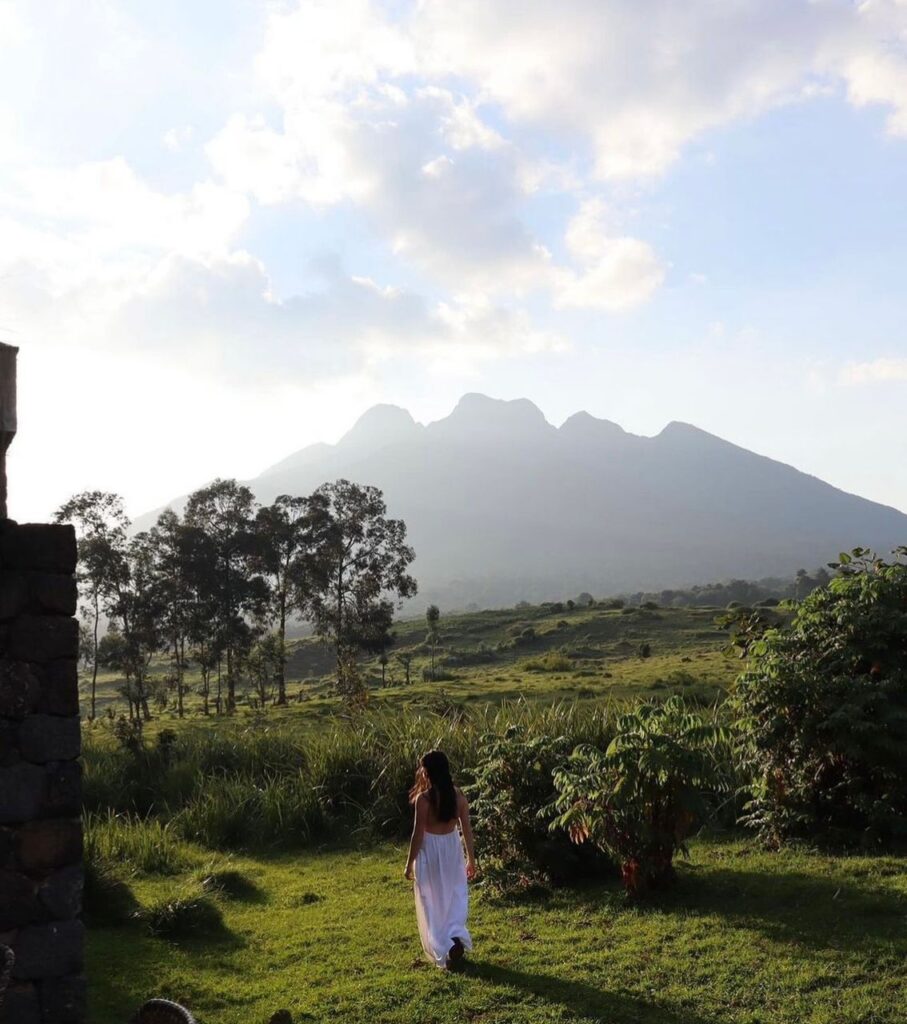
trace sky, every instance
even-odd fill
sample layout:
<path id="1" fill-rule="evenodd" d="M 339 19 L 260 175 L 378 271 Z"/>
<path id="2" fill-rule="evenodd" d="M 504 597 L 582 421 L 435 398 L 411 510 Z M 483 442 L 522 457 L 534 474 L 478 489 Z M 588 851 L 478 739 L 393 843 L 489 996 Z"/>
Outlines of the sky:
<path id="1" fill-rule="evenodd" d="M 907 508 L 907 0 L 686 0 L 389 0 L 192 0 L 0 0 L 0 341 L 19 346 L 19 434 L 9 454 L 10 515 L 43 521 L 72 493 L 89 487 L 117 491 L 136 516 L 217 476 L 249 477 L 308 443 L 337 440 L 366 408 L 381 401 L 402 405 L 421 422 L 439 419 L 467 392 L 533 400 L 555 425 L 580 408 L 645 435 L 680 419 L 877 501 Z"/>

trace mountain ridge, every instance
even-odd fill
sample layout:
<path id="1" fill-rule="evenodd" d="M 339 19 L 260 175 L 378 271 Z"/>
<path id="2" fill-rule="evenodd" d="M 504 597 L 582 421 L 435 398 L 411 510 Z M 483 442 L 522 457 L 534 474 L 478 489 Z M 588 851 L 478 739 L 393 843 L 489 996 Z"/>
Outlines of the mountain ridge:
<path id="1" fill-rule="evenodd" d="M 799 566 L 816 567 L 857 544 L 885 551 L 907 541 L 907 514 L 841 490 L 800 470 L 749 450 L 688 423 L 673 420 L 653 436 L 633 435 L 614 422 L 578 411 L 556 428 L 529 399 L 506 401 L 471 392 L 463 396 L 448 416 L 423 425 L 399 406 L 384 404 L 369 408 L 336 443 L 306 445 L 247 482 L 260 501 L 270 501 L 280 493 L 306 494 L 325 481 L 343 477 L 382 488 L 391 515 L 404 519 L 417 556 L 414 571 L 420 583 L 420 603 L 431 600 L 453 608 L 474 601 L 488 605 L 558 598 L 586 590 L 600 594 L 691 585 L 732 577 L 791 576 Z"/>

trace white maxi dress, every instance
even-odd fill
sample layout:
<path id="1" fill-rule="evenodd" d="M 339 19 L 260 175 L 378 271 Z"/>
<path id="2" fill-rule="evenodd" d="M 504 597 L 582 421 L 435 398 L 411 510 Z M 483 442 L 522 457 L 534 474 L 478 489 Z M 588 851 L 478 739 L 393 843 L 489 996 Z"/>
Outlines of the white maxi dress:
<path id="1" fill-rule="evenodd" d="M 454 939 L 459 938 L 466 950 L 472 950 L 472 940 L 466 926 L 468 913 L 468 892 L 465 857 L 459 830 L 455 829 L 447 834 L 424 833 L 422 844 L 415 860 L 415 883 L 414 888 L 417 919 L 422 946 L 427 957 L 440 967 L 445 967 Z"/>

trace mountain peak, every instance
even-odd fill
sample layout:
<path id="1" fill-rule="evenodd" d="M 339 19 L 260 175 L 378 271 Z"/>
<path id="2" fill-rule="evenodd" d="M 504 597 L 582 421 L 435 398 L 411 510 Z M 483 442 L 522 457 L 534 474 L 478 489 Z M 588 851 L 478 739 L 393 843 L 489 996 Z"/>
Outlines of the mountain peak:
<path id="1" fill-rule="evenodd" d="M 618 438 L 626 436 L 626 431 L 619 425 L 612 421 L 595 417 L 584 410 L 571 415 L 559 428 L 560 435 L 571 439 L 582 440 L 586 439 L 598 441 Z"/>
<path id="2" fill-rule="evenodd" d="M 435 434 L 447 437 L 466 438 L 523 435 L 533 435 L 554 430 L 538 407 L 527 399 L 505 400 L 492 398 L 478 393 L 468 393 L 461 398 L 450 415 L 430 425 L 430 429 Z"/>
<path id="3" fill-rule="evenodd" d="M 362 414 L 351 429 L 341 439 L 339 444 L 343 446 L 367 447 L 372 450 L 407 439 L 417 432 L 419 428 L 410 413 L 401 407 L 389 404 L 377 404 Z"/>

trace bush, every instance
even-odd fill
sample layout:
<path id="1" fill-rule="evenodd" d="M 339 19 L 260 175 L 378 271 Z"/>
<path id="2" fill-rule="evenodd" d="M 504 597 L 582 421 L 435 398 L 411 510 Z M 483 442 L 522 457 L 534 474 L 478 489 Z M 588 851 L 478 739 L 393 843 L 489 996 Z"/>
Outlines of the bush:
<path id="1" fill-rule="evenodd" d="M 736 697 L 747 736 L 753 793 L 746 821 L 774 844 L 793 834 L 875 846 L 907 836 L 907 548 L 899 548 L 890 564 L 859 548 L 850 556 L 841 556 L 841 576 L 803 598 L 790 625 L 767 629 L 761 636 L 758 613 L 740 620 L 737 640 L 750 655 L 749 669 L 739 679 Z"/>
<path id="2" fill-rule="evenodd" d="M 525 661 L 523 666 L 525 670 L 533 672 L 572 672 L 576 667 L 572 659 L 564 653 L 552 651 L 538 657 Z"/>
<path id="3" fill-rule="evenodd" d="M 639 645 L 637 653 L 641 659 L 646 659 L 650 657 L 652 652 L 651 644 L 648 642 L 644 642 Z"/>
<path id="4" fill-rule="evenodd" d="M 512 726 L 502 735 L 491 734 L 482 738 L 472 786 L 468 788 L 477 841 L 482 857 L 484 886 L 496 894 L 512 895 L 535 887 L 566 882 L 583 874 L 602 869 L 604 861 L 572 846 L 564 829 L 553 832 L 548 827 L 555 795 L 553 773 L 567 756 L 571 744 L 566 736 L 531 735 L 524 727 Z"/>
<path id="5" fill-rule="evenodd" d="M 662 703 L 643 704 L 618 719 L 615 738 L 605 751 L 590 745 L 577 747 L 566 764 L 555 770 L 554 779 L 557 791 L 555 828 L 566 829 L 576 843 L 588 841 L 619 862 L 625 888 L 633 895 L 662 886 L 674 878 L 673 859 L 676 852 L 686 852 L 684 840 L 707 809 L 706 794 L 727 788 L 727 778 L 719 768 L 718 750 L 723 738 L 722 731 L 687 709 L 679 696 Z"/>

